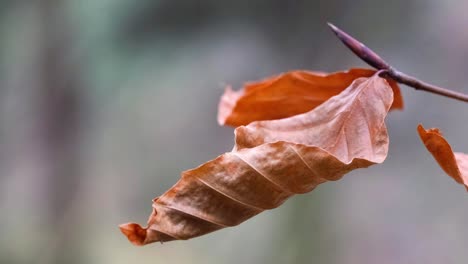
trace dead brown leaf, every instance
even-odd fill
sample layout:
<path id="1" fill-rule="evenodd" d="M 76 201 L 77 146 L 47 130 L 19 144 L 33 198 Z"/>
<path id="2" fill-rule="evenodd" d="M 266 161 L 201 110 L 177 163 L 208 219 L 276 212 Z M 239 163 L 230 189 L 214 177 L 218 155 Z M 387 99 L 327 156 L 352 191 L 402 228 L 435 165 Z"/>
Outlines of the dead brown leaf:
<path id="1" fill-rule="evenodd" d="M 358 78 L 346 89 L 311 111 L 281 120 L 254 122 L 247 126 L 242 126 L 236 129 L 236 144 L 233 151 L 224 154 L 194 169 L 183 172 L 180 180 L 165 193 L 153 201 L 153 211 L 145 229 L 134 223 L 123 224 L 119 227 L 133 244 L 142 245 L 157 241 L 167 241 L 179 239 L 190 239 L 223 228 L 237 225 L 263 211 L 278 207 L 292 195 L 309 192 L 323 182 L 337 180 L 351 170 L 383 162 L 387 155 L 388 147 L 388 136 L 384 121 L 393 101 L 393 92 L 386 80 L 375 75 L 369 78 Z"/>
<path id="2" fill-rule="evenodd" d="M 369 77 L 375 74 L 375 70 L 355 68 L 351 70 L 332 73 L 326 73 L 307 71 L 292 71 L 275 76 L 270 77 L 262 81 L 247 83 L 244 88 L 238 91 L 233 91 L 229 86 L 226 90 L 220 101 L 218 111 L 218 120 L 219 124 L 233 126 L 246 125 L 251 122 L 262 120 L 271 120 L 284 118 L 307 112 L 313 109 L 331 97 L 337 95 L 346 88 L 356 79 L 362 77 Z M 391 109 L 403 109 L 403 101 L 399 87 L 395 80 L 387 79 L 394 92 L 394 101 Z"/>
<path id="3" fill-rule="evenodd" d="M 429 129 L 427 130 L 420 124 L 417 129 L 421 139 L 428 150 L 433 156 L 443 170 L 457 182 L 461 184 L 464 184 L 468 192 L 468 155 L 464 153 L 454 152 L 453 151 L 449 143 L 445 139 L 439 129 L 435 128 Z"/>

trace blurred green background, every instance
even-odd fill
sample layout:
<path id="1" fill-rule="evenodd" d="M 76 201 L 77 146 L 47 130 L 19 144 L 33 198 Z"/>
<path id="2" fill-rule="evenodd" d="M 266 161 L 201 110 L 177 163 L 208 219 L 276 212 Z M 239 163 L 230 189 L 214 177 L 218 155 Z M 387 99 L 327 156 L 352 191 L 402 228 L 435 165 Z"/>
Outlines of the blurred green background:
<path id="1" fill-rule="evenodd" d="M 187 241 L 179 241 L 142 247 L 133 247 L 118 230 L 117 225 L 131 220 L 144 224 L 151 211 L 151 199 L 161 194 L 178 180 L 181 171 L 194 167 L 233 148 L 233 128 L 218 127 L 216 120 L 217 104 L 226 83 L 240 88 L 244 81 L 255 80 L 292 69 L 335 71 L 365 65 L 342 45 L 327 28 L 326 21 L 333 22 L 370 46 L 401 70 L 432 83 L 468 93 L 468 1 L 412 0 L 377 1 L 373 0 L 338 1 L 274 0 L 229 1 L 83 0 L 53 1 L 1 0 L 0 5 L 0 263 L 281 263 L 427 263 L 466 263 L 468 256 L 467 246 L 468 196 L 463 188 L 445 175 L 422 145 L 416 132 L 419 121 L 427 127 L 439 126 L 456 150 L 468 152 L 468 105 L 452 100 L 402 87 L 406 107 L 403 112 L 392 112 L 387 119 L 391 141 L 389 157 L 384 164 L 353 172 L 337 182 L 323 184 L 311 193 L 294 197 L 278 209 L 266 212 L 240 225 Z"/>

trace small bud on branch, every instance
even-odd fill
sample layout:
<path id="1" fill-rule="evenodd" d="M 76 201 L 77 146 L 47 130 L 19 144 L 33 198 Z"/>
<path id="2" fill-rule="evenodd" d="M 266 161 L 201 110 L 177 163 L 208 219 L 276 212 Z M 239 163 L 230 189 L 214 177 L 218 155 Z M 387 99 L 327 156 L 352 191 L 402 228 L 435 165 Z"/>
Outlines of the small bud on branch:
<path id="1" fill-rule="evenodd" d="M 369 65 L 379 70 L 383 70 L 382 73 L 400 83 L 405 84 L 414 88 L 417 90 L 421 90 L 440 95 L 462 101 L 468 102 L 468 95 L 450 90 L 430 84 L 424 82 L 414 77 L 408 75 L 397 70 L 385 61 L 376 53 L 366 46 L 345 32 L 330 23 L 327 24 L 335 34 L 350 50 Z"/>

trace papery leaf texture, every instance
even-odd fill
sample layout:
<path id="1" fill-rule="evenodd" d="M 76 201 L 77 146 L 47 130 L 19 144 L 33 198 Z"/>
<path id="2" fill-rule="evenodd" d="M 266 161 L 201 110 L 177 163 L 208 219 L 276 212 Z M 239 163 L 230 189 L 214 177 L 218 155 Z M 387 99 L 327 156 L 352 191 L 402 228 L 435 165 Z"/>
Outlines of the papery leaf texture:
<path id="1" fill-rule="evenodd" d="M 439 129 L 433 128 L 427 130 L 420 124 L 417 128 L 420 137 L 422 141 L 428 150 L 433 156 L 442 169 L 451 177 L 458 183 L 465 185 L 468 192 L 468 155 L 464 153 L 458 152 L 453 151 L 450 145 L 447 141 L 443 136 Z"/>
<path id="2" fill-rule="evenodd" d="M 235 131 L 235 145 L 233 150 L 205 163 L 194 169 L 183 172 L 180 180 L 166 192 L 153 200 L 153 210 L 146 229 L 134 223 L 120 225 L 121 230 L 134 245 L 142 245 L 158 241 L 184 240 L 199 236 L 227 227 L 235 226 L 260 213 L 265 210 L 276 208 L 292 195 L 306 193 L 312 190 L 321 183 L 337 180 L 350 171 L 383 162 L 387 155 L 389 140 L 384 120 L 393 102 L 393 91 L 387 81 L 377 75 L 367 78 L 358 78 L 345 90 L 309 112 L 278 120 L 253 122 L 246 126 L 238 127 Z"/>
<path id="3" fill-rule="evenodd" d="M 295 70 L 267 78 L 261 81 L 248 83 L 240 91 L 233 91 L 229 86 L 225 91 L 220 101 L 218 109 L 218 123 L 222 125 L 228 125 L 233 126 L 246 125 L 254 121 L 279 119 L 307 112 L 313 109 L 327 100 L 331 97 L 337 95 L 350 85 L 356 79 L 362 77 L 369 77 L 376 73 L 376 70 L 355 68 L 350 70 L 331 73 L 327 73 Z M 387 79 L 394 92 L 394 101 L 391 109 L 403 109 L 403 101 L 398 84 L 393 79 Z"/>

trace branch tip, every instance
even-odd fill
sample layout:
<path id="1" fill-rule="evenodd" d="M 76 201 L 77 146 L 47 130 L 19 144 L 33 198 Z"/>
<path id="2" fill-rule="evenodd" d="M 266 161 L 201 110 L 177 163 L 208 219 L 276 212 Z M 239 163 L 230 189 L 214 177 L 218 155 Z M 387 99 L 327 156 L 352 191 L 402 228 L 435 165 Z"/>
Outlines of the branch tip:
<path id="1" fill-rule="evenodd" d="M 362 43 L 357 40 L 331 23 L 327 22 L 328 25 L 336 36 L 356 55 L 371 66 L 379 70 L 385 70 L 379 74 L 385 75 L 400 83 L 405 84 L 414 88 L 417 90 L 422 90 L 447 97 L 461 101 L 468 102 L 468 95 L 450 90 L 420 81 L 419 79 L 398 71 L 381 58 L 380 56 Z"/>

